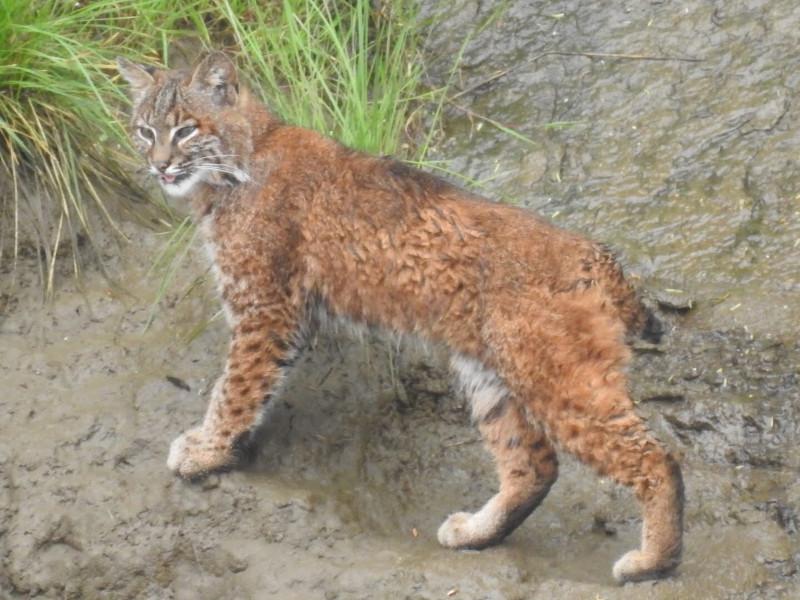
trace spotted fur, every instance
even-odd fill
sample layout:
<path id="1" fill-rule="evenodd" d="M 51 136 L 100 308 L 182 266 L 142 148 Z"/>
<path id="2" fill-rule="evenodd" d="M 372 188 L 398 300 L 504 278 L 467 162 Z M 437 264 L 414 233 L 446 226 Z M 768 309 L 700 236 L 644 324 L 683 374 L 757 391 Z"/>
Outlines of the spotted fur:
<path id="1" fill-rule="evenodd" d="M 233 63 L 222 54 L 212 54 L 191 71 L 166 71 L 143 68 L 121 59 L 120 71 L 131 86 L 133 100 L 132 135 L 166 192 L 188 198 L 206 240 L 233 335 L 224 372 L 214 387 L 204 422 L 172 442 L 167 466 L 186 479 L 234 465 L 242 442 L 247 440 L 287 372 L 304 338 L 321 321 L 329 319 L 384 329 L 397 335 L 416 335 L 451 347 L 454 365 L 487 446 L 496 459 L 500 491 L 475 513 L 453 513 L 438 530 L 439 542 L 451 548 L 482 548 L 502 541 L 537 507 L 558 475 L 557 447 L 633 490 L 643 507 L 644 518 L 641 548 L 627 553 L 614 565 L 613 574 L 621 581 L 655 578 L 675 568 L 681 555 L 683 491 L 680 469 L 673 457 L 651 436 L 628 396 L 624 369 L 629 357 L 623 335 L 644 325 L 643 309 L 608 249 L 551 225 L 525 210 L 487 201 L 394 160 L 360 154 L 313 132 L 281 123 L 239 83 Z"/>

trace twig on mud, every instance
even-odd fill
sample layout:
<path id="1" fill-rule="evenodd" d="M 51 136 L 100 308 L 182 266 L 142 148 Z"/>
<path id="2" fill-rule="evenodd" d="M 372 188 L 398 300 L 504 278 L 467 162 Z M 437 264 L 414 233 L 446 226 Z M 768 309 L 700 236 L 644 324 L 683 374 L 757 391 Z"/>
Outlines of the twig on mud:
<path id="1" fill-rule="evenodd" d="M 452 101 L 477 89 L 509 73 L 513 68 L 507 68 L 496 72 L 490 76 L 449 97 L 448 100 Z"/>
<path id="2" fill-rule="evenodd" d="M 470 438 L 468 439 L 464 439 L 444 444 L 442 445 L 446 448 L 451 448 L 478 442 L 479 440 L 475 438 Z"/>
<path id="3" fill-rule="evenodd" d="M 581 56 L 589 58 L 602 58 L 628 60 L 657 61 L 668 62 L 666 61 L 688 62 L 693 63 L 702 62 L 706 59 L 691 57 L 680 57 L 651 55 L 637 54 L 615 53 L 572 51 L 546 51 L 535 56 L 531 61 L 536 61 L 544 57 L 553 55 L 568 56 Z"/>
<path id="4" fill-rule="evenodd" d="M 702 62 L 706 59 L 692 57 L 680 57 L 636 54 L 594 52 L 578 51 L 554 51 L 546 51 L 534 56 L 531 60 L 536 61 L 547 56 L 557 55 L 566 56 L 580 56 L 590 58 L 604 58 L 624 60 L 659 61 L 665 62 L 670 61 L 697 63 Z M 452 101 L 506 75 L 512 71 L 514 67 L 510 67 L 496 71 L 491 75 L 449 97 L 447 100 Z"/>
<path id="5" fill-rule="evenodd" d="M 316 385 L 317 385 L 316 389 L 319 389 L 325 382 L 334 370 L 331 366 L 319 381 L 318 381 Z"/>
<path id="6" fill-rule="evenodd" d="M 446 102 L 455 108 L 465 113 L 468 117 L 484 121 L 488 123 L 507 134 L 531 145 L 536 145 L 532 139 L 520 133 L 515 129 L 489 117 L 476 112 L 464 106 L 453 101 L 451 98 L 447 98 Z"/>
<path id="7" fill-rule="evenodd" d="M 191 391 L 191 387 L 182 379 L 178 377 L 170 375 L 166 375 L 165 379 L 174 386 L 185 391 Z"/>
<path id="8" fill-rule="evenodd" d="M 533 144 L 532 140 L 517 131 L 513 128 L 489 117 L 476 112 L 469 108 L 455 102 L 456 99 L 469 93 L 482 86 L 508 74 L 514 68 L 507 68 L 497 71 L 488 77 L 445 99 L 447 103 L 472 118 L 484 121 L 505 132 L 525 142 Z M 530 60 L 535 61 L 548 56 L 580 56 L 593 59 L 600 58 L 623 60 L 658 61 L 665 62 L 673 61 L 695 63 L 705 61 L 701 58 L 666 56 L 638 54 L 572 51 L 561 51 L 554 50 L 543 52 L 535 56 Z"/>
<path id="9" fill-rule="evenodd" d="M 334 438 L 317 433 L 311 435 L 322 443 L 329 445 L 340 444 L 346 444 L 352 442 L 353 439 L 352 436 L 343 436 Z"/>

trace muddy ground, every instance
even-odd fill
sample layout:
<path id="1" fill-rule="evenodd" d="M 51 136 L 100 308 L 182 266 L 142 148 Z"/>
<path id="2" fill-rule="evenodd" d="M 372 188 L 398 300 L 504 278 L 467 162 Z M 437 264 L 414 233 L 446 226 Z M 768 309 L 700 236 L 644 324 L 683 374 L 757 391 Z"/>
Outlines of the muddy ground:
<path id="1" fill-rule="evenodd" d="M 438 547 L 434 531 L 451 510 L 477 508 L 494 490 L 492 467 L 437 354 L 375 338 L 354 340 L 339 332 L 319 337 L 272 408 L 257 455 L 248 467 L 193 485 L 174 479 L 164 466 L 169 440 L 201 419 L 209 387 L 221 368 L 228 333 L 221 318 L 192 336 L 219 309 L 208 282 L 191 284 L 206 268 L 199 258 L 188 264 L 146 330 L 155 281 L 145 272 L 163 241 L 145 230 L 126 227 L 133 241 L 119 258 L 111 243 L 106 261 L 119 286 L 90 271 L 79 289 L 65 274 L 56 302 L 42 306 L 33 260 L 23 259 L 14 275 L 4 266 L 0 304 L 0 585 L 0 598 L 421 598 L 606 598 L 800 598 L 800 334 L 800 244 L 800 111 L 795 100 L 800 78 L 800 15 L 792 2 L 537 3 L 519 0 L 471 39 L 455 79 L 457 89 L 469 90 L 448 107 L 446 134 L 436 151 L 453 169 L 479 180 L 497 197 L 524 203 L 562 224 L 612 243 L 659 309 L 669 331 L 660 346 L 636 343 L 631 390 L 658 435 L 683 458 L 688 503 L 684 564 L 668 581 L 617 587 L 609 577 L 612 560 L 638 543 L 639 513 L 630 495 L 563 456 L 560 479 L 537 512 L 501 546 L 481 552 L 453 552 Z M 496 3 L 450 2 L 426 47 L 432 85 L 445 80 L 466 30 L 491 15 Z M 523 132 L 534 146 L 499 133 L 483 116 Z M 702 62 L 645 60 L 640 57 L 702 58 Z M 638 58 L 586 57 L 586 52 L 627 54 Z"/>

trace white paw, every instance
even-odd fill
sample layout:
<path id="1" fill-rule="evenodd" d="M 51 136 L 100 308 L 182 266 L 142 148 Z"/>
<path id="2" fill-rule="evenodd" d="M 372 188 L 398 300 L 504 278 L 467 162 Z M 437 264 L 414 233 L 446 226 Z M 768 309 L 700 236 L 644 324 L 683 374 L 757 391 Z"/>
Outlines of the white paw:
<path id="1" fill-rule="evenodd" d="M 620 583 L 640 581 L 655 579 L 665 576 L 679 564 L 679 558 L 660 558 L 652 554 L 646 554 L 639 550 L 632 550 L 623 555 L 613 566 L 612 573 L 615 579 Z"/>
<path id="2" fill-rule="evenodd" d="M 182 434 L 171 442 L 167 459 L 167 466 L 173 473 L 179 473 L 181 464 L 183 463 L 187 455 L 186 446 L 187 448 L 186 433 Z"/>
<path id="3" fill-rule="evenodd" d="M 472 513 L 458 512 L 449 516 L 440 527 L 437 533 L 437 537 L 440 544 L 448 548 L 460 548 L 469 547 L 474 536 L 473 535 L 469 523 Z"/>
<path id="4" fill-rule="evenodd" d="M 171 443 L 166 466 L 174 473 L 184 478 L 193 478 L 203 476 L 210 472 L 230 465 L 233 461 L 233 455 L 228 445 L 219 442 L 208 436 L 199 427 L 182 434 Z"/>

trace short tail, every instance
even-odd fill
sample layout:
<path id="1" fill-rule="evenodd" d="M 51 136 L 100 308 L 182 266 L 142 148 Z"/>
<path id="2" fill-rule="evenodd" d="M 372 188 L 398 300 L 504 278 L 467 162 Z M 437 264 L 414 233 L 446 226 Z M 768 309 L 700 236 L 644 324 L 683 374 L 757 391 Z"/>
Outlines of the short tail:
<path id="1" fill-rule="evenodd" d="M 663 323 L 660 321 L 652 310 L 642 304 L 642 309 L 645 314 L 645 322 L 639 333 L 643 339 L 656 344 L 660 343 L 661 339 L 665 332 Z"/>
<path id="2" fill-rule="evenodd" d="M 644 305 L 636 290 L 625 277 L 622 267 L 609 249 L 598 245 L 595 249 L 595 268 L 601 276 L 597 278 L 605 291 L 611 299 L 619 317 L 625 325 L 628 333 L 632 335 L 639 335 L 648 341 L 659 343 L 664 332 L 664 326 L 651 309 Z"/>
<path id="3" fill-rule="evenodd" d="M 627 293 L 615 303 L 621 318 L 625 324 L 628 334 L 637 335 L 652 343 L 660 343 L 664 330 L 663 324 L 649 307 L 644 304 L 636 291 L 630 283 L 626 281 Z"/>

